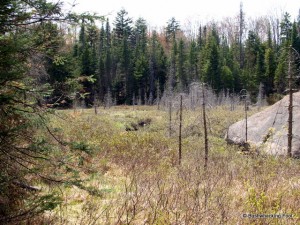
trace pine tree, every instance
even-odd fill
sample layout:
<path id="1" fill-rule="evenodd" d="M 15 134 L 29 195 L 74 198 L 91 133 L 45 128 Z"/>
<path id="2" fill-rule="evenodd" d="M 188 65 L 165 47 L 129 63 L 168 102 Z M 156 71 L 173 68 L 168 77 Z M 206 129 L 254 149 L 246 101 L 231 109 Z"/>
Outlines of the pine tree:
<path id="1" fill-rule="evenodd" d="M 167 57 L 163 48 L 158 38 L 157 32 L 153 31 L 149 42 L 150 46 L 149 47 L 149 58 L 150 62 L 149 63 L 149 68 L 150 78 L 151 80 L 153 76 L 153 78 L 158 87 L 159 91 L 157 90 L 156 92 L 162 93 L 166 82 L 167 66 Z M 151 87 L 150 89 L 150 94 L 151 92 Z"/>
<path id="2" fill-rule="evenodd" d="M 179 85 L 179 90 L 183 90 L 187 87 L 188 83 L 188 81 L 186 71 L 186 60 L 185 45 L 183 39 L 180 39 L 178 47 L 177 62 L 177 85 Z"/>
<path id="3" fill-rule="evenodd" d="M 154 77 L 149 77 L 149 58 L 147 48 L 147 28 L 146 21 L 142 18 L 140 18 L 136 21 L 134 31 L 135 42 L 134 71 L 134 75 L 136 86 L 132 88 L 137 91 L 138 90 L 141 90 L 141 97 L 142 97 L 146 98 L 144 96 L 150 95 L 150 91 L 153 96 L 154 84 Z M 149 87 L 151 91 L 150 90 L 148 94 L 148 89 Z M 139 93 L 135 92 L 136 96 Z"/>
<path id="4" fill-rule="evenodd" d="M 173 44 L 170 57 L 169 67 L 168 84 L 168 92 L 172 92 L 174 87 L 176 86 L 176 79 L 177 69 L 177 65 L 176 61 L 178 52 L 177 41 L 175 40 L 174 39 Z"/>
<path id="5" fill-rule="evenodd" d="M 86 76 L 88 76 L 92 74 L 91 63 L 91 54 L 90 49 L 86 44 L 81 55 L 81 75 Z"/>
<path id="6" fill-rule="evenodd" d="M 97 41 L 97 29 L 93 22 L 89 24 L 83 19 L 82 21 L 79 38 L 79 44 L 78 59 L 80 67 L 77 76 L 81 76 L 80 81 L 83 86 L 83 88 L 81 91 L 82 96 L 85 96 L 84 101 L 86 107 L 90 107 L 93 105 L 94 99 L 95 90 L 94 85 L 94 81 L 96 73 L 97 65 L 97 55 L 96 51 Z"/>
<path id="7" fill-rule="evenodd" d="M 98 30 L 96 26 L 92 23 L 89 27 L 88 25 L 87 34 L 87 38 L 88 46 L 90 50 L 90 75 L 94 75 L 96 74 L 97 64 L 97 57 L 96 50 L 98 42 Z"/>
<path id="8" fill-rule="evenodd" d="M 153 30 L 152 35 L 150 38 L 149 52 L 149 67 L 150 85 L 150 93 L 154 98 L 154 87 L 157 75 L 157 54 L 156 56 L 157 48 L 157 42 L 158 42 L 157 38 L 156 31 L 154 31 Z M 159 96 L 160 91 L 159 88 L 157 88 L 157 93 Z M 158 87 L 160 86 L 158 85 L 155 86 Z M 158 83 L 157 81 L 156 83 Z"/>
<path id="9" fill-rule="evenodd" d="M 108 91 L 109 85 L 107 76 L 105 72 L 105 63 L 106 53 L 105 48 L 106 42 L 105 38 L 106 35 L 103 23 L 100 30 L 99 42 L 98 53 L 97 78 L 97 85 L 96 89 L 99 95 L 100 99 L 103 99 L 105 94 Z"/>
<path id="10" fill-rule="evenodd" d="M 158 47 L 157 60 L 157 74 L 156 79 L 160 85 L 161 89 L 165 86 L 167 78 L 168 62 L 167 57 L 164 50 L 162 46 L 161 45 Z"/>
<path id="11" fill-rule="evenodd" d="M 268 95 L 273 92 L 274 84 L 275 71 L 276 69 L 275 56 L 274 52 L 272 48 L 267 48 L 265 52 L 264 61 L 265 59 L 265 79 L 266 77 L 265 85 L 265 89 L 266 95 Z"/>
<path id="12" fill-rule="evenodd" d="M 142 18 L 138 18 L 138 19 L 135 23 L 135 27 L 133 33 L 136 48 L 141 49 L 139 50 L 143 53 L 146 53 L 147 47 L 147 27 L 146 20 Z"/>
<path id="13" fill-rule="evenodd" d="M 189 70 L 188 68 L 189 74 L 188 81 L 189 83 L 195 81 L 199 79 L 198 62 L 198 56 L 199 52 L 197 46 L 197 44 L 193 39 L 190 44 L 188 59 L 188 64 Z"/>
<path id="14" fill-rule="evenodd" d="M 200 50 L 205 44 L 205 38 L 203 36 L 203 30 L 201 25 L 200 24 L 197 36 L 197 42 L 198 50 Z M 205 29 L 206 31 L 206 26 Z"/>
<path id="15" fill-rule="evenodd" d="M 83 52 L 86 46 L 86 39 L 85 24 L 83 20 L 82 22 L 79 35 L 79 48 L 78 55 L 81 55 Z"/>
<path id="16" fill-rule="evenodd" d="M 243 68 L 244 64 L 244 55 L 243 42 L 243 38 L 245 26 L 245 17 L 243 9 L 243 4 L 241 1 L 240 6 L 239 23 L 239 36 L 238 40 L 239 44 L 239 58 L 240 68 Z"/>
<path id="17" fill-rule="evenodd" d="M 233 70 L 233 59 L 231 54 L 230 53 L 230 49 L 226 38 L 223 35 L 220 47 L 220 51 L 221 69 L 221 75 L 222 89 L 227 90 L 225 89 L 233 90 L 234 86 L 234 78 L 232 70 Z"/>
<path id="18" fill-rule="evenodd" d="M 290 15 L 286 12 L 284 15 L 282 20 L 280 24 L 281 31 L 280 34 L 280 38 L 281 42 L 277 68 L 276 68 L 274 81 L 277 93 L 283 94 L 285 91 L 287 83 L 287 79 L 286 79 L 288 75 L 287 73 L 288 69 L 288 57 L 289 51 L 288 49 L 292 43 L 292 32 L 293 26 L 291 22 L 290 21 Z"/>
<path id="19" fill-rule="evenodd" d="M 286 47 L 290 45 L 291 36 L 292 32 L 292 23 L 290 21 L 290 14 L 286 12 L 284 15 L 282 20 L 280 24 L 281 32 L 280 31 L 281 39 L 281 44 L 286 46 Z"/>
<path id="20" fill-rule="evenodd" d="M 202 81 L 208 84 L 214 89 L 218 92 L 222 89 L 221 84 L 220 58 L 219 45 L 219 38 L 216 30 L 214 26 L 211 32 L 208 36 L 205 47 L 203 50 L 202 63 Z"/>
<path id="21" fill-rule="evenodd" d="M 112 81 L 111 73 L 112 69 L 112 64 L 111 47 L 111 31 L 109 21 L 107 18 L 105 29 L 105 35 L 106 33 L 105 42 L 104 48 L 105 52 L 104 60 L 105 62 L 105 75 L 107 82 L 107 88 L 111 89 Z"/>
<path id="22" fill-rule="evenodd" d="M 117 44 L 122 44 L 124 38 L 128 39 L 131 37 L 132 31 L 132 24 L 133 22 L 131 18 L 129 16 L 128 18 L 128 13 L 125 9 L 121 9 L 117 14 L 114 24 L 115 25 L 114 32 L 114 37 L 117 41 Z"/>
<path id="23" fill-rule="evenodd" d="M 248 91 L 251 92 L 257 92 L 256 88 L 257 88 L 259 84 L 262 80 L 263 72 L 263 53 L 261 48 L 261 44 L 260 40 L 258 36 L 255 32 L 251 31 L 249 31 L 247 41 L 246 39 L 245 56 L 244 77 L 243 76 L 245 86 Z"/>
<path id="24" fill-rule="evenodd" d="M 266 82 L 265 71 L 265 66 L 264 62 L 265 50 L 263 46 L 261 44 L 258 53 L 257 51 L 256 62 L 255 72 L 256 80 L 256 85 L 257 87 L 260 83 L 264 83 Z"/>
<path id="25" fill-rule="evenodd" d="M 176 38 L 176 33 L 180 30 L 180 26 L 178 21 L 173 17 L 168 21 L 166 29 L 166 41 L 168 44 L 173 43 L 173 42 Z"/>
<path id="26" fill-rule="evenodd" d="M 300 26 L 298 27 L 297 28 L 297 24 L 295 21 L 292 26 L 291 37 L 291 46 L 298 52 L 300 52 Z"/>
<path id="27" fill-rule="evenodd" d="M 132 84 L 133 80 L 132 71 L 132 61 L 131 63 L 132 45 L 131 41 L 132 35 L 132 19 L 128 17 L 128 12 L 123 9 L 118 12 L 114 23 L 115 27 L 113 31 L 114 33 L 114 52 L 115 56 L 116 70 L 115 69 L 116 74 L 114 80 L 114 91 L 118 93 L 119 100 L 117 99 L 119 104 L 121 103 L 130 102 L 132 98 Z"/>
<path id="28" fill-rule="evenodd" d="M 281 53 L 278 61 L 278 65 L 275 72 L 275 76 L 274 81 L 277 92 L 278 93 L 283 94 L 286 88 L 286 82 L 288 67 L 287 63 L 288 59 L 288 52 L 287 48 L 283 48 L 281 51 Z"/>
<path id="29" fill-rule="evenodd" d="M 46 136 L 51 134 L 55 137 L 46 123 L 45 108 L 41 108 L 42 104 L 41 98 L 50 92 L 49 86 L 39 84 L 40 72 L 43 67 L 48 67 L 49 71 L 54 72 L 48 63 L 54 63 L 61 64 L 64 60 L 62 55 L 58 55 L 61 46 L 59 39 L 56 35 L 60 35 L 56 25 L 50 21 L 55 22 L 66 19 L 61 12 L 61 4 L 49 2 L 45 0 L 29 0 L 25 1 L 15 0 L 2 0 L 0 6 L 0 103 L 0 186 L 0 224 L 17 224 L 32 223 L 32 219 L 44 212 L 54 210 L 60 203 L 62 198 L 53 191 L 46 192 L 33 194 L 40 189 L 30 186 L 37 182 L 46 187 L 46 181 L 62 180 L 55 175 L 64 171 L 50 174 L 47 170 L 60 170 L 55 166 L 54 157 L 50 157 L 54 142 L 47 140 Z M 42 60 L 37 64 L 32 62 L 43 57 L 54 59 L 50 61 Z M 53 81 L 61 77 L 51 74 Z M 59 144 L 54 149 L 59 153 Z M 66 180 L 68 175 L 64 174 Z"/>

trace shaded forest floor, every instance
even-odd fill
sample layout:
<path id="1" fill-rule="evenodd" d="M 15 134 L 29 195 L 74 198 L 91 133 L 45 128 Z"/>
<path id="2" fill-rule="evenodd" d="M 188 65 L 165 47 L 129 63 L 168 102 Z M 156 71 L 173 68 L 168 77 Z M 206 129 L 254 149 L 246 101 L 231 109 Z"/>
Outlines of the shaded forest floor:
<path id="1" fill-rule="evenodd" d="M 60 206 L 54 211 L 47 213 L 45 217 L 54 224 L 205 224 L 300 224 L 300 164 L 299 160 L 289 159 L 258 154 L 254 151 L 244 152 L 236 146 L 227 145 L 223 138 L 229 125 L 243 118 L 244 113 L 241 107 L 232 112 L 224 106 L 208 110 L 209 140 L 209 155 L 207 172 L 204 168 L 204 144 L 201 108 L 194 111 L 183 110 L 183 145 L 182 164 L 178 166 L 178 138 L 179 114 L 177 110 L 173 110 L 172 116 L 171 137 L 169 137 L 170 128 L 168 110 L 159 110 L 154 106 L 121 106 L 108 109 L 98 109 L 96 116 L 93 109 L 84 109 L 56 111 L 57 116 L 51 117 L 50 126 L 55 130 L 58 137 L 73 144 L 69 150 L 77 153 L 70 158 L 64 160 L 70 164 L 69 169 L 74 175 L 83 180 L 79 185 L 63 185 L 50 187 L 58 190 L 63 200 Z M 282 218 L 247 218 L 253 214 L 281 215 Z M 255 113 L 258 109 L 251 109 L 250 114 Z"/>

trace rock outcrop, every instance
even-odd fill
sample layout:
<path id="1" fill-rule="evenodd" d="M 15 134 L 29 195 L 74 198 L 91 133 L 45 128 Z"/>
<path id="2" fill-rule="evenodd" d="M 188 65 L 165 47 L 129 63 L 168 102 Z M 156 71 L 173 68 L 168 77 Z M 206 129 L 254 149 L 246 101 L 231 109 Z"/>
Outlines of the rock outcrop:
<path id="1" fill-rule="evenodd" d="M 287 155 L 288 131 L 288 111 L 289 99 L 287 95 L 284 98 L 273 105 L 260 112 L 257 113 L 248 118 L 248 130 L 247 135 L 248 143 L 253 147 L 257 147 L 258 151 L 263 151 L 269 154 L 278 155 Z M 293 94 L 293 129 L 292 152 L 293 157 L 300 157 L 300 92 L 298 92 Z M 227 132 L 226 137 L 227 142 L 236 144 L 241 145 L 245 145 L 245 119 L 230 126 Z"/>

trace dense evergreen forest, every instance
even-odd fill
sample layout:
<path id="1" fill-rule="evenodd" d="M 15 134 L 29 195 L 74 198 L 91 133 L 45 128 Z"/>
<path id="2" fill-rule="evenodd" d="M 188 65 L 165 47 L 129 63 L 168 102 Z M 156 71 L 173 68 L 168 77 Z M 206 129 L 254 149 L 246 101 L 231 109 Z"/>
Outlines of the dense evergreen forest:
<path id="1" fill-rule="evenodd" d="M 45 23 L 47 33 L 51 35 L 54 40 L 53 46 L 49 46 L 53 56 L 47 59 L 46 72 L 48 77 L 42 80 L 49 83 L 54 88 L 54 92 L 46 102 L 50 104 L 63 102 L 67 107 L 75 100 L 70 98 L 69 78 L 77 78 L 79 88 L 74 93 L 77 100 L 84 98 L 87 107 L 100 102 L 113 101 L 117 104 L 135 104 L 139 102 L 143 104 L 151 104 L 168 88 L 177 91 L 188 92 L 190 83 L 197 81 L 203 81 L 212 87 L 215 92 L 237 93 L 242 89 L 247 89 L 254 101 L 260 85 L 263 89 L 265 97 L 284 93 L 287 80 L 288 52 L 290 46 L 300 52 L 300 18 L 296 21 L 292 21 L 288 13 L 283 14 L 281 18 L 264 17 L 255 19 L 247 19 L 241 6 L 239 15 L 220 22 L 211 22 L 199 26 L 198 30 L 194 32 L 186 32 L 175 18 L 171 18 L 162 30 L 150 30 L 147 26 L 147 22 L 142 18 L 133 21 L 125 10 L 121 8 L 113 22 L 106 20 L 101 22 L 100 27 L 86 19 L 81 20 L 81 25 L 74 27 L 69 26 L 63 29 L 56 23 Z"/>
<path id="2" fill-rule="evenodd" d="M 254 102 L 259 88 L 263 86 L 264 94 L 272 102 L 285 93 L 289 69 L 298 70 L 300 65 L 295 63 L 288 51 L 300 51 L 300 15 L 296 21 L 292 21 L 289 13 L 284 13 L 281 18 L 267 17 L 248 19 L 242 8 L 236 17 L 227 18 L 222 21 L 214 21 L 203 24 L 194 32 L 187 32 L 174 17 L 166 22 L 166 27 L 159 30 L 149 29 L 147 22 L 142 17 L 133 22 L 125 9 L 121 9 L 113 21 L 96 15 L 86 14 L 75 14 L 70 11 L 63 12 L 62 2 L 58 1 L 49 2 L 45 0 L 1 0 L 0 9 L 0 187 L 0 224 L 15 224 L 46 211 L 50 211 L 58 206 L 62 201 L 58 191 L 43 195 L 34 195 L 40 189 L 30 185 L 34 182 L 45 185 L 60 184 L 76 186 L 94 193 L 96 191 L 84 187 L 80 181 L 79 176 L 85 154 L 89 154 L 90 148 L 85 142 L 77 142 L 71 136 L 64 139 L 58 128 L 49 126 L 49 113 L 54 113 L 53 108 L 69 108 L 78 106 L 87 107 L 115 104 L 152 104 L 160 99 L 163 93 L 180 92 L 189 92 L 190 85 L 194 82 L 204 82 L 212 88 L 216 94 L 227 93 L 238 93 L 243 89 L 247 89 Z M 35 224 L 44 224 L 36 220 Z"/>

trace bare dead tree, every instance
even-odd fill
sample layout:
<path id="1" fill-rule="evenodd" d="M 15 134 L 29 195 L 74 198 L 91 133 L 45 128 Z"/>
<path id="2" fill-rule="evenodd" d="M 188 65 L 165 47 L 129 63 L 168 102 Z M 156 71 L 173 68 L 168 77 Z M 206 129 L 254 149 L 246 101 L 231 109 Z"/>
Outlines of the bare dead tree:
<path id="1" fill-rule="evenodd" d="M 169 137 L 171 137 L 172 131 L 172 99 L 173 98 L 169 97 Z"/>
<path id="2" fill-rule="evenodd" d="M 135 110 L 136 99 L 135 94 L 133 94 L 132 101 L 132 109 Z"/>
<path id="3" fill-rule="evenodd" d="M 234 103 L 235 105 L 234 98 L 234 93 L 231 93 L 230 96 L 230 111 L 234 111 L 235 110 L 235 106 Z"/>
<path id="4" fill-rule="evenodd" d="M 291 46 L 289 46 L 288 66 L 288 87 L 289 97 L 288 116 L 288 144 L 287 155 L 288 157 L 292 157 L 292 151 L 293 131 L 293 107 L 294 109 L 293 102 L 293 93 L 295 90 L 293 89 L 294 79 L 293 73 L 295 72 L 295 68 L 292 67 L 296 66 L 293 64 L 293 61 L 299 61 L 300 57 L 300 55 L 298 51 L 294 48 Z"/>
<path id="5" fill-rule="evenodd" d="M 264 87 L 263 83 L 260 83 L 259 88 L 257 99 L 257 103 L 256 104 L 258 108 L 259 109 L 265 105 L 264 91 Z"/>
<path id="6" fill-rule="evenodd" d="M 148 105 L 152 105 L 153 103 L 153 96 L 152 92 L 150 92 L 148 101 Z"/>
<path id="7" fill-rule="evenodd" d="M 94 103 L 94 112 L 96 116 L 98 112 L 97 109 L 97 104 Z"/>
<path id="8" fill-rule="evenodd" d="M 137 104 L 138 106 L 142 105 L 142 93 L 140 88 L 138 92 L 138 97 Z"/>
<path id="9" fill-rule="evenodd" d="M 114 105 L 112 97 L 111 90 L 108 88 L 107 92 L 104 98 L 104 108 L 109 108 L 113 105 Z"/>
<path id="10" fill-rule="evenodd" d="M 147 93 L 144 93 L 144 105 L 148 105 L 148 102 Z"/>
<path id="11" fill-rule="evenodd" d="M 96 116 L 98 113 L 98 109 L 97 111 L 98 107 L 98 102 L 99 104 L 98 98 L 96 93 L 94 96 L 94 112 Z"/>
<path id="12" fill-rule="evenodd" d="M 208 134 L 207 129 L 206 112 L 206 104 L 205 91 L 205 87 L 203 82 L 202 85 L 202 95 L 203 101 L 202 105 L 203 117 L 204 133 L 205 152 L 204 163 L 204 167 L 205 171 L 207 169 L 208 161 Z"/>
<path id="13" fill-rule="evenodd" d="M 160 87 L 159 80 L 156 85 L 157 99 L 156 97 L 157 110 L 161 109 L 160 108 L 160 94 L 161 96 L 160 91 Z"/>
<path id="14" fill-rule="evenodd" d="M 287 137 L 288 135 L 287 151 L 287 155 L 288 157 L 292 157 L 292 151 L 293 131 L 293 107 L 294 109 L 293 102 L 293 92 L 297 90 L 298 89 L 293 89 L 294 82 L 294 78 L 293 74 L 296 72 L 295 63 L 296 59 L 299 63 L 300 55 L 296 49 L 295 49 L 291 46 L 288 47 L 288 88 L 286 91 L 289 95 L 288 115 L 288 132 Z"/>
<path id="15" fill-rule="evenodd" d="M 243 33 L 245 25 L 244 22 L 245 22 L 244 19 L 243 4 L 241 1 L 240 5 L 240 9 L 239 22 L 239 48 L 240 54 L 239 58 L 240 62 L 240 68 L 242 68 L 244 63 L 243 60 L 244 62 L 243 48 L 242 41 L 243 37 Z"/>
<path id="16" fill-rule="evenodd" d="M 247 144 L 248 140 L 248 120 L 247 109 L 248 111 L 247 106 L 247 100 L 245 96 L 245 108 L 244 106 L 245 112 L 245 141 Z"/>
<path id="17" fill-rule="evenodd" d="M 180 111 L 179 118 L 180 116 L 179 121 L 179 165 L 181 164 L 182 154 L 182 114 L 183 102 L 183 98 L 181 94 L 180 96 Z"/>
<path id="18" fill-rule="evenodd" d="M 75 92 L 74 96 L 73 105 L 73 112 L 76 113 L 76 110 L 78 106 L 78 102 L 77 97 Z"/>
<path id="19" fill-rule="evenodd" d="M 242 89 L 240 92 L 240 97 L 244 100 L 244 104 L 245 120 L 245 146 L 247 145 L 248 139 L 248 113 L 247 115 L 248 107 L 247 100 L 248 94 L 246 89 Z"/>
<path id="20" fill-rule="evenodd" d="M 293 99 L 292 80 L 291 63 L 291 48 L 289 51 L 288 74 L 289 96 L 288 116 L 288 145 L 287 156 L 290 157 L 292 156 L 292 148 L 293 130 Z"/>

